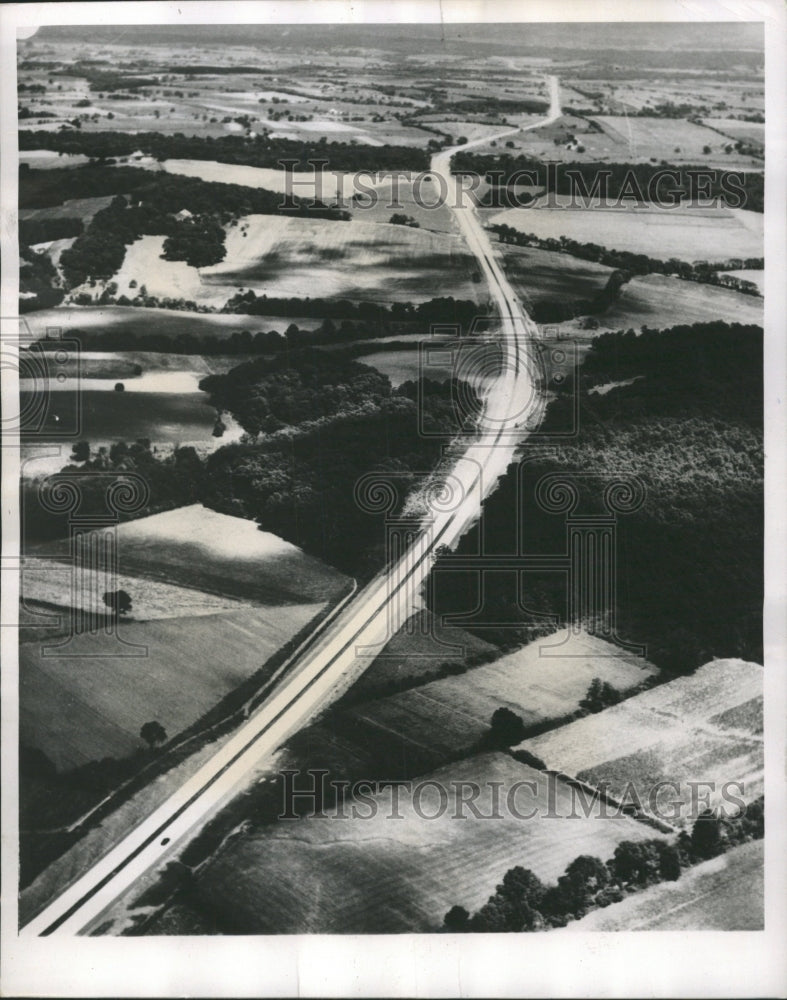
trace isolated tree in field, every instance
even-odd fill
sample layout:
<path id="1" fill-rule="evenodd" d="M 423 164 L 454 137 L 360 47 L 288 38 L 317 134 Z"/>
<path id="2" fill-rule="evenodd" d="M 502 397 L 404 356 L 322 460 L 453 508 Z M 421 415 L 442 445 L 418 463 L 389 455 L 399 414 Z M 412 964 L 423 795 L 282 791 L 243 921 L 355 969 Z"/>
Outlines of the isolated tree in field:
<path id="1" fill-rule="evenodd" d="M 609 683 L 597 677 L 592 679 L 586 695 L 580 702 L 580 706 L 593 713 L 601 711 L 605 708 L 618 703 L 621 699 L 620 692 Z"/>
<path id="2" fill-rule="evenodd" d="M 155 721 L 151 721 L 144 724 L 141 728 L 140 733 L 140 737 L 151 747 L 163 744 L 167 738 L 166 732 L 159 722 Z"/>
<path id="3" fill-rule="evenodd" d="M 118 590 L 113 592 L 106 592 L 102 595 L 102 599 L 105 604 L 120 615 L 126 614 L 132 610 L 132 600 L 129 594 L 123 590 Z"/>
<path id="4" fill-rule="evenodd" d="M 82 462 L 90 460 L 90 444 L 86 441 L 79 441 L 72 446 L 71 460 L 77 462 Z"/>
<path id="5" fill-rule="evenodd" d="M 500 707 L 492 714 L 490 736 L 495 743 L 505 746 L 509 746 L 524 739 L 526 735 L 526 728 L 522 718 L 508 708 Z"/>
<path id="6" fill-rule="evenodd" d="M 469 931 L 469 924 L 470 914 L 463 906 L 455 905 L 445 914 L 444 921 L 444 929 L 453 933 L 463 933 Z"/>

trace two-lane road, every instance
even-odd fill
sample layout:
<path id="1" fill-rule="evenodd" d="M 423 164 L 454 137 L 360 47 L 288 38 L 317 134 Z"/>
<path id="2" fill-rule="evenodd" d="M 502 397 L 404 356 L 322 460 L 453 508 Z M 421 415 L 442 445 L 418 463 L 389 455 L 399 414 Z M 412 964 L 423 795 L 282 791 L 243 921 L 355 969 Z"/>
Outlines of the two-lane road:
<path id="1" fill-rule="evenodd" d="M 412 614 L 414 600 L 427 577 L 438 546 L 455 544 L 480 513 L 481 503 L 512 459 L 516 440 L 537 402 L 527 344 L 538 332 L 519 303 L 496 260 L 469 197 L 453 186 L 462 184 L 450 174 L 450 157 L 454 149 L 437 154 L 431 168 L 443 178 L 460 229 L 483 270 L 501 318 L 505 362 L 502 373 L 486 396 L 477 436 L 451 471 L 452 497 L 435 502 L 428 522 L 396 563 L 366 586 L 303 653 L 265 703 L 239 729 L 183 786 L 23 928 L 24 935 L 84 934 L 107 920 L 109 908 L 128 892 L 142 876 L 172 859 L 206 822 L 257 775 L 279 746 L 343 692 L 374 658 L 369 649 L 378 649 Z M 540 125 L 559 116 L 557 81 L 551 78 L 552 104 L 549 115 Z M 490 141 L 493 136 L 461 148 Z"/>

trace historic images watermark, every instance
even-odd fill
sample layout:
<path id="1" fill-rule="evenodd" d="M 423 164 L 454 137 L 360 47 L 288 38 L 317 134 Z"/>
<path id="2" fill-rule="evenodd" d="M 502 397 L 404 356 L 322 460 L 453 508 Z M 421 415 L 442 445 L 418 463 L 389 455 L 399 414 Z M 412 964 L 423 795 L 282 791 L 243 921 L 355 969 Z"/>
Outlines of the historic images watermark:
<path id="1" fill-rule="evenodd" d="M 668 211 L 683 208 L 714 208 L 723 205 L 732 209 L 746 208 L 745 171 L 715 168 L 662 166 L 649 168 L 646 174 L 631 167 L 622 172 L 603 165 L 591 164 L 592 169 L 555 162 L 505 169 L 491 166 L 482 174 L 469 170 L 458 170 L 449 175 L 438 169 L 346 172 L 330 169 L 326 159 L 308 159 L 309 171 L 297 171 L 302 162 L 292 159 L 278 160 L 278 166 L 284 173 L 284 187 L 280 208 L 287 209 L 329 206 L 341 212 L 382 206 L 386 211 L 403 212 L 411 202 L 423 211 L 477 207 L 479 193 L 490 191 L 503 193 L 497 207 L 526 208 L 535 207 L 534 191 L 540 192 L 537 202 L 540 207 L 560 209 L 620 208 L 645 203 L 654 208 Z"/>
<path id="2" fill-rule="evenodd" d="M 617 788 L 604 780 L 591 787 L 556 771 L 541 771 L 531 778 L 514 781 L 422 778 L 395 780 L 359 779 L 353 781 L 331 778 L 329 769 L 281 770 L 281 820 L 323 819 L 340 820 L 434 821 L 439 820 L 549 820 L 647 818 L 669 827 L 691 823 L 710 810 L 723 817 L 744 815 L 748 804 L 745 785 L 743 781 L 663 780 L 647 785 L 630 781 Z"/>

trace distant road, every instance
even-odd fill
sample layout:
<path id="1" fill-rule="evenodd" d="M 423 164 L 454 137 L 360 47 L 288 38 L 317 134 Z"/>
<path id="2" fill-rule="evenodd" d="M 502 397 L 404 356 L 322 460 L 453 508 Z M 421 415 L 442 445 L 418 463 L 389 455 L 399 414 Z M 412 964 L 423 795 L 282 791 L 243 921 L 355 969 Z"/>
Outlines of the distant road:
<path id="1" fill-rule="evenodd" d="M 107 911 L 145 874 L 174 858 L 199 829 L 257 775 L 276 749 L 337 697 L 368 667 L 374 655 L 360 648 L 379 649 L 412 614 L 416 598 L 429 573 L 437 547 L 454 545 L 479 515 L 482 502 L 511 462 L 521 429 L 535 409 L 537 397 L 528 344 L 539 332 L 520 304 L 493 255 L 489 241 L 468 196 L 461 191 L 462 181 L 450 175 L 451 154 L 521 131 L 512 129 L 439 153 L 433 158 L 431 170 L 443 178 L 458 225 L 484 273 L 501 319 L 504 354 L 503 371 L 487 395 L 477 435 L 446 479 L 453 488 L 453 499 L 434 503 L 432 517 L 398 561 L 364 588 L 335 620 L 305 649 L 272 695 L 206 764 L 174 794 L 22 929 L 24 935 L 86 934 L 107 919 Z M 551 108 L 548 116 L 528 128 L 553 122 L 560 114 L 557 78 L 550 77 Z"/>

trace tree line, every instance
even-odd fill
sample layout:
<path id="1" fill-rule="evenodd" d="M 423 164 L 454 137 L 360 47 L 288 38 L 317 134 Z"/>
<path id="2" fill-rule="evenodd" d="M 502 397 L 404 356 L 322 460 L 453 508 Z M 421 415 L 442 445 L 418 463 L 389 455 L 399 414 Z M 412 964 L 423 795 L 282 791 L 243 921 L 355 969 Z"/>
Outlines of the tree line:
<path id="1" fill-rule="evenodd" d="M 575 162 L 548 164 L 526 155 L 476 153 L 460 150 L 452 158 L 452 171 L 483 176 L 492 187 L 505 187 L 526 177 L 528 183 L 554 193 L 583 198 L 594 192 L 602 199 L 614 202 L 627 198 L 645 202 L 672 203 L 673 199 L 700 199 L 704 202 L 714 199 L 726 204 L 759 212 L 764 212 L 764 176 L 762 170 L 731 170 L 685 165 L 639 163 Z"/>
<path id="2" fill-rule="evenodd" d="M 632 275 L 642 275 L 657 273 L 677 276 L 685 280 L 707 283 L 730 288 L 752 295 L 761 296 L 760 290 L 754 282 L 721 273 L 720 269 L 738 270 L 742 269 L 763 270 L 765 258 L 728 258 L 720 261 L 692 263 L 674 258 L 665 260 L 623 250 L 615 250 L 593 243 L 584 243 L 565 237 L 543 238 L 505 224 L 496 224 L 489 227 L 491 231 L 497 233 L 499 241 L 511 245 L 536 247 L 547 251 L 568 253 L 572 256 L 626 271 Z"/>
<path id="3" fill-rule="evenodd" d="M 78 130 L 51 131 L 33 130 L 19 133 L 20 150 L 48 149 L 64 153 L 79 153 L 99 160 L 127 156 L 140 151 L 160 160 L 173 159 L 211 160 L 233 165 L 279 168 L 286 162 L 295 171 L 312 171 L 314 163 L 322 163 L 325 169 L 353 172 L 402 170 L 421 171 L 429 169 L 429 155 L 425 150 L 413 147 L 385 144 L 378 146 L 321 140 L 305 141 L 272 137 L 268 134 L 258 134 L 254 137 L 231 135 L 214 137 L 152 132 L 127 133 L 111 131 L 89 132 Z"/>
<path id="4" fill-rule="evenodd" d="M 593 910 L 621 901 L 628 895 L 664 881 L 677 881 L 687 868 L 719 855 L 735 846 L 764 837 L 764 797 L 761 796 L 735 816 L 721 816 L 709 809 L 703 811 L 694 822 L 690 833 L 682 830 L 675 843 L 656 838 L 639 841 L 622 841 L 615 849 L 613 856 L 605 862 L 595 856 L 581 855 L 570 862 L 555 884 L 547 885 L 531 870 L 516 866 L 508 870 L 488 901 L 472 916 L 463 906 L 453 906 L 445 916 L 442 930 L 455 933 L 480 932 L 526 932 L 561 927 Z"/>

